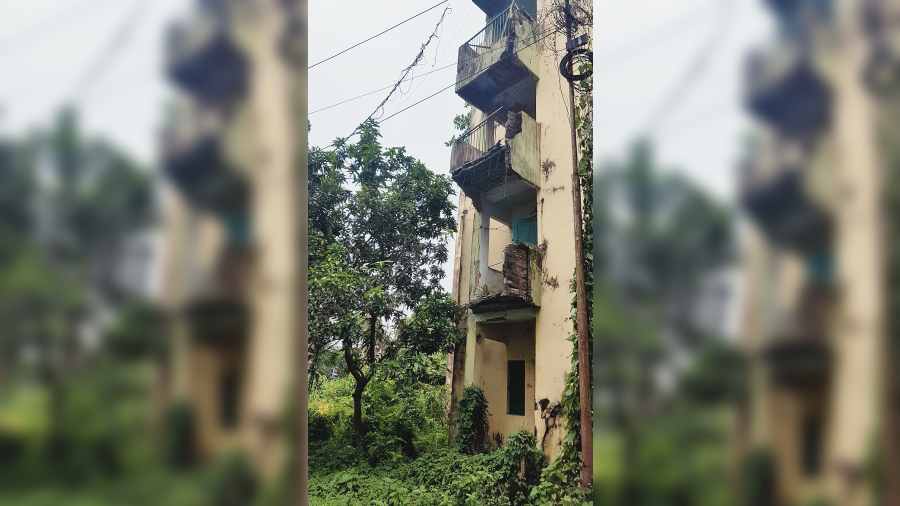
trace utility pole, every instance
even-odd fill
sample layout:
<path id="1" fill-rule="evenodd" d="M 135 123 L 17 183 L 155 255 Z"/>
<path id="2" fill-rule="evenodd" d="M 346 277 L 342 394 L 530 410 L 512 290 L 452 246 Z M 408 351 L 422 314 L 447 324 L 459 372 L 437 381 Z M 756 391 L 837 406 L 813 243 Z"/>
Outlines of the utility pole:
<path id="1" fill-rule="evenodd" d="M 589 321 L 587 311 L 583 243 L 583 221 L 581 188 L 578 167 L 578 150 L 576 126 L 575 98 L 574 83 L 569 79 L 570 122 L 572 157 L 572 188 L 576 265 L 576 322 L 578 346 L 578 367 L 581 452 L 582 456 L 580 477 L 582 487 L 587 489 L 591 487 L 593 468 L 593 454 L 589 352 L 588 333 Z M 573 40 L 573 18 L 571 11 L 570 0 L 564 0 L 567 49 Z"/>

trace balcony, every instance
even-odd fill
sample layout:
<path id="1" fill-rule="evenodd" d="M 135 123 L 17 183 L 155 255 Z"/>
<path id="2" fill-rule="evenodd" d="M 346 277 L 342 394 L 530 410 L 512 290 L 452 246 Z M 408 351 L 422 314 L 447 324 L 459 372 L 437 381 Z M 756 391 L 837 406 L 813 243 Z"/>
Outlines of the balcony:
<path id="1" fill-rule="evenodd" d="M 498 109 L 481 122 L 462 134 L 451 147 L 451 175 L 454 180 L 480 210 L 487 205 L 502 215 L 502 210 L 525 203 L 534 204 L 540 183 L 538 133 L 538 124 L 524 112 L 508 112 Z"/>
<path id="2" fill-rule="evenodd" d="M 490 17 L 493 17 L 501 13 L 509 7 L 511 3 L 511 0 L 473 0 L 473 3 L 483 11 Z M 516 0 L 519 6 L 534 18 L 536 13 L 536 0 Z"/>
<path id="3" fill-rule="evenodd" d="M 869 48 L 863 74 L 865 83 L 870 90 L 878 95 L 885 95 L 893 92 L 900 80 L 900 31 L 896 30 L 894 21 L 900 17 L 900 6 L 884 0 L 865 0 L 862 5 L 863 11 L 863 21 Z"/>
<path id="4" fill-rule="evenodd" d="M 456 87 L 456 94 L 482 111 L 490 111 L 499 107 L 528 111 L 533 117 L 535 113 L 535 94 L 538 71 L 538 49 L 536 28 L 533 18 L 514 0 L 511 5 L 491 19 L 484 28 L 459 48 Z"/>
<path id="5" fill-rule="evenodd" d="M 836 291 L 833 285 L 824 283 L 809 283 L 800 295 L 797 305 L 792 311 L 775 320 L 772 330 L 770 343 L 762 349 L 763 357 L 769 366 L 776 383 L 789 387 L 813 387 L 821 385 L 827 381 L 831 368 L 832 358 L 828 337 L 830 316 L 834 311 L 836 296 Z"/>
<path id="6" fill-rule="evenodd" d="M 184 305 L 184 313 L 190 327 L 192 337 L 199 343 L 214 346 L 234 346 L 242 343 L 249 329 L 249 310 L 246 299 L 250 287 L 253 256 L 249 248 L 229 241 L 224 244 L 212 264 L 206 263 L 195 265 L 188 271 L 188 282 L 190 290 Z"/>
<path id="7" fill-rule="evenodd" d="M 791 250 L 802 252 L 820 251 L 829 244 L 831 235 L 831 220 L 826 208 L 814 198 L 813 183 L 820 183 L 815 178 L 822 175 L 823 169 L 811 165 L 804 154 L 797 157 L 778 157 L 774 160 L 755 159 L 744 163 L 740 186 L 741 202 L 751 217 L 773 243 Z"/>
<path id="8" fill-rule="evenodd" d="M 229 29 L 227 18 L 226 7 L 208 5 L 186 21 L 173 24 L 169 29 L 166 36 L 166 69 L 172 80 L 186 91 L 201 100 L 212 103 L 226 103 L 237 99 L 246 91 L 248 78 L 248 62 Z"/>
<path id="9" fill-rule="evenodd" d="M 473 314 L 477 315 L 527 309 L 533 310 L 540 306 L 541 281 L 542 282 L 540 253 L 534 247 L 521 243 L 511 243 L 505 248 L 502 272 L 495 276 L 496 272 L 488 270 L 492 275 L 479 277 L 479 286 L 472 301 L 469 306 Z M 497 320 L 505 321 L 507 317 L 501 316 Z M 530 312 L 530 317 L 533 318 L 534 313 Z"/>
<path id="10" fill-rule="evenodd" d="M 829 124 L 831 113 L 831 91 L 815 64 L 810 50 L 800 42 L 783 41 L 776 46 L 752 52 L 747 62 L 745 101 L 751 112 L 784 134 L 795 136 L 806 136 L 819 132 Z"/>
<path id="11" fill-rule="evenodd" d="M 162 136 L 163 163 L 167 174 L 182 194 L 198 208 L 214 211 L 220 214 L 233 213 L 244 208 L 248 197 L 248 186 L 245 175 L 239 172 L 233 165 L 226 154 L 226 147 L 234 133 L 226 125 L 226 120 L 211 111 L 177 109 Z"/>

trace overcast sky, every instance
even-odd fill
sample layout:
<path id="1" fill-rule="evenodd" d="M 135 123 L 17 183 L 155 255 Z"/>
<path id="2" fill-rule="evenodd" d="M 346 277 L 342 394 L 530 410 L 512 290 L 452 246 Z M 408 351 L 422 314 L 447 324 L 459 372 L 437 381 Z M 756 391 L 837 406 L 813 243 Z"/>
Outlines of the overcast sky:
<path id="1" fill-rule="evenodd" d="M 595 107 L 597 155 L 601 160 L 620 157 L 628 143 L 637 135 L 720 29 L 721 39 L 717 39 L 706 63 L 665 116 L 657 137 L 659 158 L 666 164 L 675 166 L 721 197 L 731 199 L 735 158 L 740 134 L 748 122 L 740 106 L 742 56 L 751 44 L 765 40 L 771 22 L 762 0 L 734 0 L 731 22 L 723 31 L 723 6 L 731 0 L 595 0 Z M 4 70 L 0 85 L 0 131 L 9 133 L 46 123 L 53 110 L 73 91 L 135 4 L 125 0 L 6 0 L 0 3 L 0 62 Z M 127 147 L 142 161 L 153 163 L 162 102 L 171 91 L 161 72 L 162 31 L 170 18 L 188 8 L 188 0 L 145 0 L 150 4 L 133 34 L 117 42 L 118 51 L 99 74 L 83 100 L 85 126 Z M 311 111 L 391 84 L 410 63 L 441 15 L 442 6 L 363 46 L 310 71 L 309 106 Z M 434 4 L 437 0 L 310 0 L 310 62 L 317 61 Z M 437 172 L 448 170 L 449 150 L 443 143 L 450 137 L 452 117 L 463 109 L 463 102 L 450 89 L 383 124 L 384 144 L 403 146 Z M 469 0 L 449 0 L 451 10 L 416 75 L 455 62 L 458 46 L 484 25 L 483 13 Z M 373 110 L 386 91 L 311 116 L 310 143 L 320 146 L 348 133 Z M 383 108 L 388 115 L 454 82 L 454 67 L 411 81 Z"/>

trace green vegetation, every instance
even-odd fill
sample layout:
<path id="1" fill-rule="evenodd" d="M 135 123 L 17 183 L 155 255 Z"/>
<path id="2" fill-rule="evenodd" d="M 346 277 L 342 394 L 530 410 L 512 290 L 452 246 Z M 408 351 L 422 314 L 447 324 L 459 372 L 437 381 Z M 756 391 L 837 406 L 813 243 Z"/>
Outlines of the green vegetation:
<path id="1" fill-rule="evenodd" d="M 460 423 L 460 441 L 468 441 L 466 454 L 447 442 L 444 375 L 446 358 L 442 353 L 429 356 L 407 356 L 385 364 L 366 391 L 366 403 L 371 407 L 364 422 L 367 430 L 361 450 L 354 440 L 352 426 L 352 380 L 346 376 L 328 380 L 312 393 L 310 401 L 310 499 L 312 504 L 333 505 L 377 504 L 392 505 L 502 505 L 587 504 L 546 501 L 533 495 L 546 463 L 533 435 L 523 432 L 512 435 L 500 447 L 488 448 L 485 443 L 476 449 L 475 441 L 484 440 L 486 431 L 481 422 L 488 408 L 478 388 L 466 389 L 466 406 L 460 407 L 460 417 L 468 417 L 472 423 Z"/>
<path id="2" fill-rule="evenodd" d="M 473 454 L 483 452 L 486 448 L 488 432 L 488 407 L 483 391 L 475 386 L 470 386 L 465 389 L 459 402 L 457 446 L 460 451 L 467 454 Z"/>

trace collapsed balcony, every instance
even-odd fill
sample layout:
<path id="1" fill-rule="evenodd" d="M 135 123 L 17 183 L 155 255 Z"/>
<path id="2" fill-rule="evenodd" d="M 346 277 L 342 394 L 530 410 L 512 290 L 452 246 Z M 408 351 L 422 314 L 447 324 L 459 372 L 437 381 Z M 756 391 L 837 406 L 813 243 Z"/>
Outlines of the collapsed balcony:
<path id="1" fill-rule="evenodd" d="M 492 18 L 484 28 L 459 48 L 457 72 L 456 93 L 462 98 L 482 111 L 490 111 L 499 108 L 526 110 L 534 117 L 536 84 L 538 72 L 538 42 L 535 24 L 532 16 L 514 0 L 507 8 Z"/>
<path id="2" fill-rule="evenodd" d="M 166 39 L 166 67 L 169 75 L 175 83 L 199 99 L 212 103 L 221 103 L 228 102 L 240 97 L 246 90 L 248 82 L 248 62 L 228 26 L 227 6 L 207 6 L 186 21 L 173 24 L 169 29 Z"/>
<path id="3" fill-rule="evenodd" d="M 182 194 L 196 207 L 222 214 L 230 214 L 245 208 L 248 195 L 248 185 L 245 175 L 240 173 L 230 162 L 226 154 L 227 134 L 224 120 L 216 115 L 195 110 L 193 115 L 182 110 L 177 113 L 163 133 L 162 137 L 164 166 L 166 173 Z"/>
<path id="4" fill-rule="evenodd" d="M 762 50 L 757 50 L 751 53 L 746 66 L 746 82 L 745 101 L 751 112 L 783 133 L 798 136 L 806 136 L 819 132 L 829 124 L 831 113 L 831 92 L 826 82 L 815 66 L 811 52 L 801 42 L 785 40 L 775 46 Z"/>
<path id="5" fill-rule="evenodd" d="M 811 282 L 806 285 L 794 310 L 775 320 L 770 336 L 769 344 L 762 349 L 763 357 L 769 366 L 775 382 L 785 387 L 817 387 L 827 382 L 831 370 L 832 356 L 828 338 L 830 316 L 835 308 L 836 290 L 831 283 Z"/>
<path id="6" fill-rule="evenodd" d="M 536 191 L 540 186 L 537 123 L 524 112 L 508 112 L 498 109 L 481 122 L 464 133 L 453 143 L 451 151 L 451 175 L 454 180 L 479 209 L 488 206 L 498 209 L 535 201 Z"/>
<path id="7" fill-rule="evenodd" d="M 777 162 L 772 166 L 767 167 L 757 159 L 744 165 L 744 172 L 740 187 L 742 203 L 750 215 L 772 242 L 786 248 L 802 252 L 820 251 L 829 243 L 831 235 L 831 220 L 826 210 L 814 200 L 808 187 L 812 169 L 804 166 L 808 163 L 803 161 L 785 162 Z"/>
<path id="8" fill-rule="evenodd" d="M 533 309 L 540 306 L 541 270 L 541 261 L 540 254 L 536 248 L 523 243 L 512 243 L 505 247 L 502 272 L 499 276 L 485 275 L 480 276 L 480 288 L 476 288 L 475 298 L 468 306 L 474 314 L 494 313 L 520 309 Z M 482 269 L 483 273 L 497 274 L 487 269 Z"/>
<path id="9" fill-rule="evenodd" d="M 187 295 L 184 311 L 193 339 L 202 344 L 213 346 L 234 346 L 242 344 L 249 330 L 249 309 L 245 298 L 249 288 L 252 259 L 252 251 L 245 246 L 228 241 L 222 248 L 211 268 L 195 265 L 188 273 L 190 291 Z"/>

